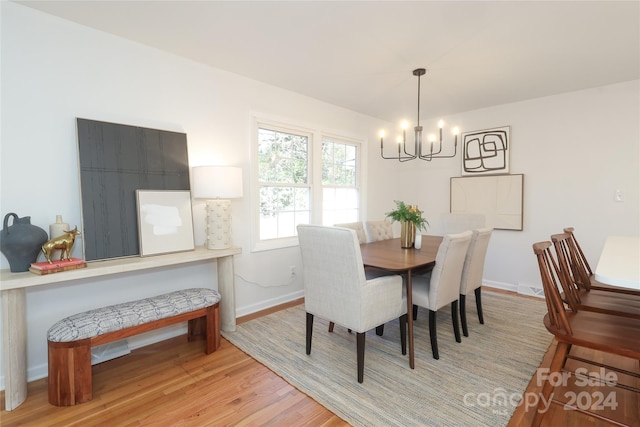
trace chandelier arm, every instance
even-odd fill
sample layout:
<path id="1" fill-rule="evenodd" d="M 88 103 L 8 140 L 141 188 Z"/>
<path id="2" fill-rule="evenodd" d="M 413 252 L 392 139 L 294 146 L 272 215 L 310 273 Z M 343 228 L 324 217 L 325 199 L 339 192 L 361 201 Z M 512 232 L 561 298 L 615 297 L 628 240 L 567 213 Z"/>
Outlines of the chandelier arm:
<path id="1" fill-rule="evenodd" d="M 457 152 L 457 144 L 458 143 L 454 144 L 454 151 L 452 154 L 448 155 L 437 155 L 441 150 L 436 153 L 428 155 L 423 155 L 419 157 L 419 158 L 423 160 L 430 161 L 435 158 L 452 158 L 456 156 Z"/>

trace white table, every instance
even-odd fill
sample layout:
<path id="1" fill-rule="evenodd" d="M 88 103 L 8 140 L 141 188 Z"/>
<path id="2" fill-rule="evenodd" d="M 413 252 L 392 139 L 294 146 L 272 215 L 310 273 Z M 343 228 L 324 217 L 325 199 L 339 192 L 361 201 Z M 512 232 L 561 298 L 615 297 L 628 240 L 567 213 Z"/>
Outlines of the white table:
<path id="1" fill-rule="evenodd" d="M 600 256 L 595 272 L 595 278 L 597 281 L 615 286 L 640 290 L 640 238 L 636 236 L 635 237 L 619 236 L 609 236 L 606 241 Z"/>
<path id="2" fill-rule="evenodd" d="M 25 289 L 31 287 L 91 278 L 195 262 L 217 260 L 218 291 L 222 296 L 220 304 L 221 330 L 234 331 L 236 326 L 235 295 L 233 264 L 233 255 L 241 253 L 241 248 L 235 247 L 219 250 L 210 250 L 200 247 L 192 251 L 146 257 L 136 257 L 90 262 L 86 268 L 45 275 L 36 275 L 30 272 L 12 273 L 8 270 L 1 270 L 0 287 L 2 299 L 3 328 L 2 332 L 5 386 L 5 408 L 8 412 L 23 403 L 27 395 L 27 345 L 26 304 Z"/>

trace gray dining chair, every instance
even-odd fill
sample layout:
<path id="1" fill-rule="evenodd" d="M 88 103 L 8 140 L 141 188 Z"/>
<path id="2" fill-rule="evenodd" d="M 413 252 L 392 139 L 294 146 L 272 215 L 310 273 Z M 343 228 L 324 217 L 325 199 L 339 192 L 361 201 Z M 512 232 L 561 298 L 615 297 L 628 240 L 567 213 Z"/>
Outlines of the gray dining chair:
<path id="1" fill-rule="evenodd" d="M 435 265 L 432 270 L 424 275 L 413 276 L 412 289 L 413 305 L 429 309 L 429 327 L 432 352 L 434 359 L 439 359 L 437 339 L 436 318 L 437 310 L 450 303 L 455 338 L 457 342 L 461 342 L 458 321 L 458 299 L 463 266 L 472 235 L 472 231 L 466 231 L 461 233 L 445 235 L 436 255 Z"/>
<path id="2" fill-rule="evenodd" d="M 484 324 L 484 319 L 481 300 L 481 290 L 484 267 L 487 250 L 493 229 L 491 228 L 482 228 L 480 229 L 472 230 L 472 237 L 467 252 L 464 263 L 460 285 L 459 306 L 463 335 L 468 338 L 468 329 L 466 315 L 466 296 L 473 292 L 475 293 L 476 306 L 479 322 L 480 324 Z"/>
<path id="3" fill-rule="evenodd" d="M 302 258 L 306 322 L 306 354 L 311 354 L 311 348 L 314 316 L 318 316 L 356 332 L 357 362 L 357 378 L 359 383 L 363 383 L 365 339 L 366 332 L 399 317 L 402 354 L 406 354 L 406 299 L 403 295 L 402 277 L 398 275 L 380 277 L 366 280 L 359 244 L 355 230 L 343 228 L 312 225 L 297 225 L 298 236 Z"/>

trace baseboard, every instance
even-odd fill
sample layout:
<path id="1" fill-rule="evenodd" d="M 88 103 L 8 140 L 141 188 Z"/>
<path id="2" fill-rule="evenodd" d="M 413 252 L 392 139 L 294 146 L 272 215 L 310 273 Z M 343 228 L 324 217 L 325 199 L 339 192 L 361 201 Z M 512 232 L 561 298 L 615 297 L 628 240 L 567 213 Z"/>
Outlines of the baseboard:
<path id="1" fill-rule="evenodd" d="M 532 296 L 544 299 L 544 292 L 542 288 L 538 286 L 527 284 L 519 283 L 517 289 L 518 293 L 523 295 Z"/>
<path id="2" fill-rule="evenodd" d="M 241 317 L 256 313 L 261 311 L 270 309 L 276 306 L 290 302 L 304 297 L 304 290 L 300 290 L 295 292 L 278 297 L 255 304 L 239 308 L 236 311 L 236 317 Z"/>
<path id="3" fill-rule="evenodd" d="M 483 286 L 513 292 L 517 292 L 517 286 L 513 284 L 509 283 L 493 281 L 491 281 L 483 279 Z"/>

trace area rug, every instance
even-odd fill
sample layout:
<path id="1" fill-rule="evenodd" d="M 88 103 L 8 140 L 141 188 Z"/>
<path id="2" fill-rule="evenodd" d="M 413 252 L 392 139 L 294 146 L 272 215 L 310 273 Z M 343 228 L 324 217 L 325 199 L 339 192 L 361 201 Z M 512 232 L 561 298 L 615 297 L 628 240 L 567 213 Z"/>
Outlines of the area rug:
<path id="1" fill-rule="evenodd" d="M 467 298 L 469 337 L 462 337 L 462 343 L 455 343 L 449 308 L 437 312 L 438 339 L 440 360 L 433 359 L 429 339 L 427 311 L 420 309 L 414 326 L 415 344 L 415 369 L 410 369 L 407 356 L 401 355 L 398 320 L 386 324 L 382 338 L 371 331 L 366 336 L 364 383 L 357 383 L 355 335 L 336 324 L 333 334 L 328 332 L 328 321 L 315 317 L 311 355 L 305 354 L 305 317 L 304 304 L 259 318 L 238 326 L 236 332 L 223 332 L 225 338 L 350 424 L 357 426 L 499 426 L 507 424 L 552 340 L 542 323 L 546 308 L 544 301 L 505 294 L 483 291 L 482 297 L 485 325 L 479 325 L 473 295 Z"/>

